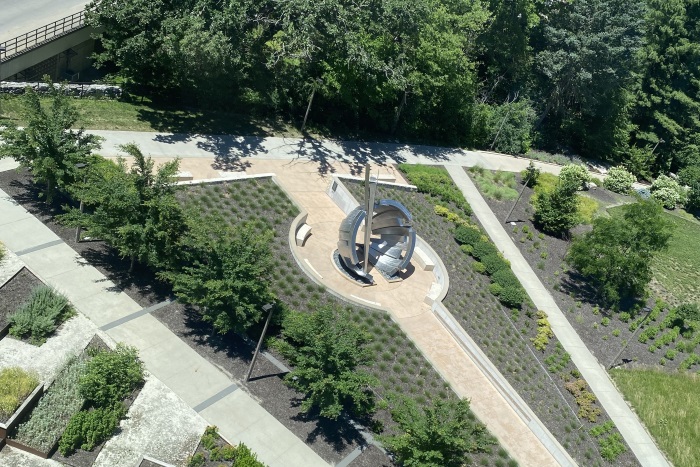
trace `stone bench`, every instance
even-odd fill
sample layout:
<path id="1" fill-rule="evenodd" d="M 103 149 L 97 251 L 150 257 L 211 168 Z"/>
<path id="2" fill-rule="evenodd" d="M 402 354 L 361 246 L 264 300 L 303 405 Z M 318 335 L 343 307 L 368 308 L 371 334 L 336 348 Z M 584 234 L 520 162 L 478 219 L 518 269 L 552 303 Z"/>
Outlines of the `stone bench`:
<path id="1" fill-rule="evenodd" d="M 439 296 L 442 290 L 442 287 L 439 283 L 433 282 L 428 293 L 424 299 L 424 303 L 432 306 Z"/>
<path id="2" fill-rule="evenodd" d="M 185 171 L 181 171 L 176 174 L 175 177 L 177 181 L 189 181 L 193 180 L 193 175 L 189 172 Z"/>
<path id="3" fill-rule="evenodd" d="M 311 234 L 312 227 L 304 222 L 297 231 L 295 237 L 297 246 L 303 246 L 306 240 Z"/>
<path id="4" fill-rule="evenodd" d="M 425 271 L 434 271 L 435 264 L 425 252 L 420 249 L 417 246 L 414 250 L 413 257 L 420 268 Z"/>
<path id="5" fill-rule="evenodd" d="M 391 174 L 378 174 L 377 179 L 378 181 L 383 182 L 389 182 L 393 183 L 396 182 L 396 176 L 395 176 Z"/>

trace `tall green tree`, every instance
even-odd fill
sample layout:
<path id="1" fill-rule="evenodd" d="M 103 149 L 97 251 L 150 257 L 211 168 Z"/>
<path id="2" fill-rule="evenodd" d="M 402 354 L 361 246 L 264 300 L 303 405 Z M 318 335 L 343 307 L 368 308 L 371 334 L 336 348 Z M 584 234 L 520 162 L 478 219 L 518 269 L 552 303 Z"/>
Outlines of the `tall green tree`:
<path id="1" fill-rule="evenodd" d="M 186 230 L 182 212 L 174 196 L 175 192 L 174 178 L 179 166 L 179 160 L 168 162 L 155 169 L 151 158 L 146 158 L 135 144 L 127 144 L 121 148 L 135 160 L 130 170 L 125 159 L 120 158 L 115 162 L 98 157 L 92 159 L 85 170 L 84 179 L 72 184 L 71 191 L 74 197 L 82 201 L 85 207 L 84 211 L 68 205 L 66 213 L 58 218 L 67 225 L 81 226 L 89 236 L 102 239 L 117 249 L 122 256 L 130 258 L 130 272 L 137 261 L 159 268 L 169 264 L 177 251 L 180 238 Z"/>
<path id="2" fill-rule="evenodd" d="M 636 53 L 641 46 L 644 11 L 644 0 L 622 2 L 615 0 L 578 0 L 571 2 L 552 2 L 541 21 L 536 46 L 535 66 L 538 79 L 537 87 L 542 103 L 539 120 L 543 132 L 558 145 L 572 148 L 585 156 L 615 160 L 627 152 L 631 127 L 629 119 L 630 94 L 635 78 Z"/>
<path id="3" fill-rule="evenodd" d="M 176 295 L 182 301 L 199 307 L 204 320 L 211 323 L 217 332 L 226 333 L 230 331 L 243 332 L 262 319 L 262 306 L 274 300 L 274 295 L 269 287 L 273 263 L 269 245 L 272 236 L 271 232 L 259 232 L 248 224 L 232 228 L 222 219 L 213 217 L 202 217 L 191 211 L 187 217 L 188 231 L 179 244 L 179 264 L 166 271 L 161 272 L 161 276 L 171 282 Z"/>
<path id="4" fill-rule="evenodd" d="M 567 256 L 567 261 L 580 273 L 591 281 L 598 297 L 611 306 L 618 307 L 625 301 L 642 299 L 645 295 L 645 289 L 652 277 L 651 263 L 656 253 L 665 249 L 672 234 L 673 224 L 663 218 L 663 209 L 654 200 L 640 201 L 626 207 L 623 216 L 601 217 L 594 219 L 593 230 L 574 240 Z"/>
<path id="5" fill-rule="evenodd" d="M 645 18 L 644 46 L 640 52 L 639 61 L 641 65 L 641 83 L 636 95 L 635 120 L 639 130 L 635 133 L 636 144 L 642 147 L 655 148 L 648 164 L 655 173 L 690 165 L 700 165 L 700 66 L 700 4 L 699 0 L 647 0 L 648 12 Z"/>
<path id="6" fill-rule="evenodd" d="M 45 184 L 45 196 L 47 203 L 51 201 L 57 189 L 65 189 L 77 180 L 79 170 L 75 164 L 86 163 L 92 151 L 100 147 L 96 136 L 85 134 L 83 129 L 77 130 L 72 129 L 78 118 L 78 112 L 71 103 L 63 85 L 56 86 L 47 78 L 45 83 L 49 91 L 48 105 L 42 105 L 39 95 L 31 88 L 27 88 L 22 98 L 22 116 L 28 124 L 24 128 L 8 127 L 0 132 L 4 144 L 0 144 L 0 158 L 11 157 L 17 160 L 22 166 L 27 167 L 38 182 Z"/>
<path id="7" fill-rule="evenodd" d="M 395 455 L 399 464 L 409 467 L 427 467 L 431 466 L 458 467 L 464 465 L 465 454 L 488 451 L 490 445 L 496 444 L 496 440 L 488 434 L 486 427 L 475 418 L 471 411 L 467 400 L 437 400 L 430 405 L 420 404 L 405 396 L 397 396 L 390 399 L 392 417 L 399 425 L 400 433 L 393 436 L 380 436 L 380 439 L 386 448 Z"/>
<path id="8" fill-rule="evenodd" d="M 336 419 L 345 411 L 358 416 L 364 416 L 374 411 L 375 397 L 372 388 L 379 382 L 362 368 L 372 362 L 372 351 L 366 346 L 370 341 L 370 335 L 349 319 L 347 312 L 340 308 L 326 305 L 312 312 L 291 312 L 284 317 L 282 335 L 285 341 L 276 341 L 276 347 L 290 362 L 295 369 L 284 377 L 288 385 L 306 394 L 301 406 L 305 413 L 317 408 L 321 417 Z"/>

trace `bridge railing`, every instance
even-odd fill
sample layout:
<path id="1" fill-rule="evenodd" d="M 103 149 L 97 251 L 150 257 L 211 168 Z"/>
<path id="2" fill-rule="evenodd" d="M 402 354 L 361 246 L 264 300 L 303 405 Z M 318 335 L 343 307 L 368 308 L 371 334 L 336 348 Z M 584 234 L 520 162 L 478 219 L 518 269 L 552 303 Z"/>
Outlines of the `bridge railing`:
<path id="1" fill-rule="evenodd" d="M 7 59 L 25 50 L 30 49 L 48 40 L 80 28 L 86 26 L 85 17 L 85 11 L 81 11 L 53 22 L 4 42 L 0 44 L 0 61 Z"/>

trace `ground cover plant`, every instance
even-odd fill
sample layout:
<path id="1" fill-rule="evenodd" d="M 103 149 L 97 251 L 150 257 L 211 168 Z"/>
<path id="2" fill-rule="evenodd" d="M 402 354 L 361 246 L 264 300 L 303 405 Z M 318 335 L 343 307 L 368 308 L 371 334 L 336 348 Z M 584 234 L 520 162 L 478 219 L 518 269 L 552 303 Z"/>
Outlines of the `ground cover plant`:
<path id="1" fill-rule="evenodd" d="M 10 327 L 8 332 L 17 338 L 24 339 L 35 345 L 41 345 L 58 327 L 63 322 L 76 314 L 66 297 L 47 286 L 43 285 L 32 290 L 30 299 L 9 316 Z"/>
<path id="2" fill-rule="evenodd" d="M 26 371 L 18 367 L 11 367 L 0 370 L 0 421 L 7 421 L 15 411 L 24 401 L 27 396 L 37 387 L 39 380 L 37 375 Z"/>
<path id="3" fill-rule="evenodd" d="M 23 305 L 31 294 L 32 290 L 44 284 L 25 268 L 23 268 L 0 288 L 0 301 L 3 305 L 0 309 L 0 335 L 4 336 L 2 333 L 6 334 L 9 328 L 9 316 L 18 308 Z"/>
<path id="4" fill-rule="evenodd" d="M 54 381 L 39 401 L 38 405 L 31 412 L 28 419 L 18 426 L 15 433 L 10 434 L 10 437 L 23 444 L 44 453 L 49 454 L 56 445 L 73 415 L 80 411 L 85 401 L 79 390 L 79 379 L 84 372 L 89 356 L 84 352 L 78 356 L 69 358 Z"/>
<path id="5" fill-rule="evenodd" d="M 418 234 L 428 242 L 444 261 L 450 273 L 450 289 L 443 303 L 565 448 L 582 465 L 602 465 L 606 462 L 601 453 L 598 440 L 581 427 L 591 428 L 608 420 L 604 412 L 593 422 L 577 417 L 578 407 L 575 397 L 563 388 L 566 381 L 581 377 L 553 336 L 544 347 L 544 351 L 537 349 L 532 339 L 536 339 L 538 334 L 537 311 L 526 301 L 521 309 L 504 306 L 489 289 L 490 278 L 481 273 L 480 263 L 464 252 L 454 235 L 463 221 L 474 227 L 476 222 L 464 214 L 459 208 L 427 193 L 408 192 L 379 185 L 378 196 L 396 200 L 405 205 L 412 214 Z M 636 465 L 634 457 L 627 452 L 618 456 L 617 461 L 626 465 Z M 344 182 L 357 197 L 363 192 L 360 183 Z M 440 204 L 453 215 L 436 208 Z"/>
<path id="6" fill-rule="evenodd" d="M 265 467 L 265 464 L 257 460 L 257 455 L 253 452 L 243 443 L 233 446 L 225 442 L 218 433 L 217 426 L 208 426 L 202 436 L 195 452 L 187 461 L 187 467 L 217 467 L 225 465 L 229 465 L 232 467 Z"/>
<path id="7" fill-rule="evenodd" d="M 684 372 L 666 372 L 654 369 L 632 368 L 628 369 L 614 369 L 609 373 L 624 396 L 630 403 L 662 449 L 668 456 L 673 465 L 680 467 L 695 466 L 700 455 L 700 433 L 697 429 L 697 423 L 700 418 L 700 407 L 697 403 L 697 395 L 700 391 L 700 376 Z"/>

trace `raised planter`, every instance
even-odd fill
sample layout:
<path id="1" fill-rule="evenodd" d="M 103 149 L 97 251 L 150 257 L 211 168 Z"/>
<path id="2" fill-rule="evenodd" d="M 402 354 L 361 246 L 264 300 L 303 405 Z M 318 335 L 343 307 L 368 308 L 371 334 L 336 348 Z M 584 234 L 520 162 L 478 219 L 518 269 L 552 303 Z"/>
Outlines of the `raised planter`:
<path id="1" fill-rule="evenodd" d="M 0 441 L 0 447 L 4 446 L 4 442 L 7 437 L 7 433 L 17 425 L 20 419 L 34 407 L 43 394 L 44 383 L 40 382 L 37 386 L 24 401 L 4 423 L 0 423 Z"/>

